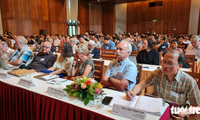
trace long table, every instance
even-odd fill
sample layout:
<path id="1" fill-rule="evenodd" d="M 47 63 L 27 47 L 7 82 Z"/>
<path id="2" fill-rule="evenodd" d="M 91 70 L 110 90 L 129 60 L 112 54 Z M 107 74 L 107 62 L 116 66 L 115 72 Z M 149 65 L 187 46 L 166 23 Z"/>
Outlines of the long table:
<path id="1" fill-rule="evenodd" d="M 81 101 L 76 98 L 70 97 L 65 96 L 63 99 L 59 99 L 50 95 L 46 94 L 47 89 L 49 86 L 54 87 L 54 85 L 48 84 L 44 81 L 34 78 L 32 78 L 32 80 L 36 86 L 37 87 L 28 88 L 18 85 L 19 80 L 20 78 L 10 75 L 8 75 L 12 78 L 8 80 L 4 80 L 0 79 L 0 119 L 5 120 L 58 120 L 75 119 L 80 120 L 78 119 L 105 120 L 110 120 L 114 119 L 123 120 L 128 119 L 123 117 L 122 117 L 111 114 L 112 110 L 112 107 L 106 106 L 100 109 L 93 108 L 89 106 L 85 106 Z M 166 111 L 165 109 L 163 116 L 160 118 L 164 119 L 162 118 L 168 119 L 169 117 L 169 107 L 167 103 L 165 106 Z M 147 114 L 147 120 L 157 120 L 161 117 L 160 116 L 150 115 L 152 114 Z M 113 92 L 118 92 L 108 89 L 104 89 L 107 95 Z M 62 87 L 65 87 L 66 85 L 72 83 L 67 81 L 67 82 L 62 83 Z"/>

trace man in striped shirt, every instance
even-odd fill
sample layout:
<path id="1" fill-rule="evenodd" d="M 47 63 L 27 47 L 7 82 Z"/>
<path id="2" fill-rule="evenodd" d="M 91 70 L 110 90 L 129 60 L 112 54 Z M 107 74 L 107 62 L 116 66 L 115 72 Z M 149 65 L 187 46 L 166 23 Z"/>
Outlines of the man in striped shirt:
<path id="1" fill-rule="evenodd" d="M 132 96 L 133 97 L 140 92 L 140 91 L 148 86 L 154 85 L 154 95 L 167 100 L 178 103 L 180 107 L 186 105 L 186 101 L 188 100 L 191 106 L 199 106 L 200 104 L 200 92 L 197 84 L 195 80 L 189 75 L 185 73 L 180 70 L 185 60 L 184 55 L 180 52 L 177 50 L 170 50 L 164 54 L 164 56 L 162 64 L 162 69 L 158 69 L 156 70 L 145 80 L 136 85 L 131 92 L 131 97 L 128 91 L 126 95 L 127 100 L 131 100 Z M 173 115 L 171 116 L 177 119 L 181 119 L 186 116 L 191 114 L 189 112 L 188 114 L 183 114 Z"/>

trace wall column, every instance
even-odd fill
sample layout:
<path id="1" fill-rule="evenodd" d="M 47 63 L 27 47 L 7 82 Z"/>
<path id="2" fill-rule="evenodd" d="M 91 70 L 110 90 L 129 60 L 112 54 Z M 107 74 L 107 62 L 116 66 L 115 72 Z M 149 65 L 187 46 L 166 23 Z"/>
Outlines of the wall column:
<path id="1" fill-rule="evenodd" d="M 189 27 L 188 34 L 197 34 L 198 28 L 199 14 L 200 4 L 200 0 L 191 0 L 190 14 L 189 23 Z"/>
<path id="2" fill-rule="evenodd" d="M 122 33 L 126 32 L 126 26 L 127 12 L 127 3 L 123 3 L 125 4 L 116 4 L 116 22 L 115 27 L 116 25 L 115 30 L 116 33 L 122 32 L 120 33 L 124 34 Z"/>

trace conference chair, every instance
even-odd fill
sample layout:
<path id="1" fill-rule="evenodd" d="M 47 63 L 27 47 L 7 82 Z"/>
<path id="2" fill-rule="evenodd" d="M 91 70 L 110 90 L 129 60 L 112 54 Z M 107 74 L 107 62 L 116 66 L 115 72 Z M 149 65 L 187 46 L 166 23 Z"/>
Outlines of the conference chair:
<path id="1" fill-rule="evenodd" d="M 95 68 L 94 75 L 93 77 L 96 81 L 101 82 L 103 78 L 104 62 L 102 59 L 102 61 L 98 60 L 93 60 Z"/>

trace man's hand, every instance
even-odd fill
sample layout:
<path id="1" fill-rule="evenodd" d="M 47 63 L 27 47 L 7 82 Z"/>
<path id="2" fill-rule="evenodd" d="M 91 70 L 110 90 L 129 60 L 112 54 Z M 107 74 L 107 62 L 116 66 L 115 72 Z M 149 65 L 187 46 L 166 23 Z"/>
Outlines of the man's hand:
<path id="1" fill-rule="evenodd" d="M 36 70 L 32 69 L 29 70 L 36 72 Z"/>
<path id="2" fill-rule="evenodd" d="M 131 92 L 127 91 L 126 94 L 126 99 L 130 101 L 131 101 L 132 98 L 136 96 L 136 95 L 132 90 Z"/>

